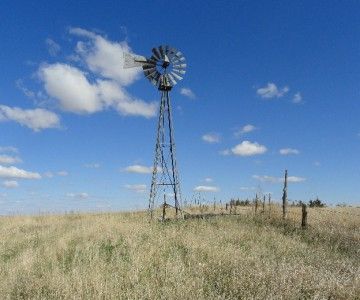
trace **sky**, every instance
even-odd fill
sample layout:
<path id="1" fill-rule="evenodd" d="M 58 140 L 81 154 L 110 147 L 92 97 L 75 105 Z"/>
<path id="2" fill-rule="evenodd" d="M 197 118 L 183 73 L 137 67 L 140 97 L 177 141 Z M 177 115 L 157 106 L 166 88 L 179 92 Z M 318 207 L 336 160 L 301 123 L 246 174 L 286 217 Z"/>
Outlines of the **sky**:
<path id="1" fill-rule="evenodd" d="M 160 94 L 143 76 L 141 68 L 123 69 L 123 52 L 151 56 L 151 48 L 166 44 L 179 49 L 187 59 L 187 74 L 171 92 L 178 163 L 183 201 L 228 201 L 232 198 L 253 198 L 255 193 L 272 194 L 273 199 L 279 200 L 282 194 L 284 170 L 289 172 L 288 199 L 306 201 L 318 197 L 330 206 L 340 203 L 359 205 L 360 151 L 360 2 L 354 1 L 142 1 L 14 1 L 0 2 L 0 214 L 143 209 L 147 208 L 155 143 L 156 126 Z"/>

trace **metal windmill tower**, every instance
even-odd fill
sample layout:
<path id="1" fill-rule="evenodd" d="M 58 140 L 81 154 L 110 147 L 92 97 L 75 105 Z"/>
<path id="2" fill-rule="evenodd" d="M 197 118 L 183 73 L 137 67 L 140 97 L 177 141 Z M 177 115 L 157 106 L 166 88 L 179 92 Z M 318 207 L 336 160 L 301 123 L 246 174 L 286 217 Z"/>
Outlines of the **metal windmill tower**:
<path id="1" fill-rule="evenodd" d="M 177 216 L 181 211 L 181 198 L 179 176 L 177 166 L 175 151 L 175 145 L 173 125 L 170 96 L 170 92 L 175 84 L 184 77 L 186 65 L 185 59 L 182 53 L 174 48 L 170 47 L 166 45 L 153 48 L 151 57 L 147 58 L 143 56 L 135 55 L 127 53 L 124 54 L 124 68 L 142 67 L 145 77 L 160 91 L 161 95 L 157 132 L 154 163 L 149 201 L 149 211 L 151 218 L 153 215 L 154 208 L 159 197 L 163 196 L 164 202 L 164 206 L 171 206 L 166 201 L 166 196 L 172 194 L 174 198 L 174 207 Z"/>

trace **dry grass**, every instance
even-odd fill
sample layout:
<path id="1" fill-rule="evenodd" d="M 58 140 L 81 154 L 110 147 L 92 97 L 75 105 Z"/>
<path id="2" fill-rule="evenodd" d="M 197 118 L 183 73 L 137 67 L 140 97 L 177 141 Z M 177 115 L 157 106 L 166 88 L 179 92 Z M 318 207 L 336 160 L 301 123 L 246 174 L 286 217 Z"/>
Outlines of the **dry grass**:
<path id="1" fill-rule="evenodd" d="M 162 223 L 148 223 L 145 213 L 76 214 L 53 216 L 23 217 L 0 217 L 0 291 L 1 299 L 255 299 L 273 298 L 294 299 L 312 298 L 321 299 L 360 299 L 360 256 L 359 209 L 338 209 L 335 213 L 328 209 L 321 210 L 309 209 L 310 228 L 305 231 L 298 228 L 299 208 L 293 209 L 288 222 L 284 223 L 277 219 L 278 209 L 273 206 L 271 219 L 266 212 L 254 217 L 251 209 L 239 216 L 218 217 L 205 220 L 192 220 Z"/>

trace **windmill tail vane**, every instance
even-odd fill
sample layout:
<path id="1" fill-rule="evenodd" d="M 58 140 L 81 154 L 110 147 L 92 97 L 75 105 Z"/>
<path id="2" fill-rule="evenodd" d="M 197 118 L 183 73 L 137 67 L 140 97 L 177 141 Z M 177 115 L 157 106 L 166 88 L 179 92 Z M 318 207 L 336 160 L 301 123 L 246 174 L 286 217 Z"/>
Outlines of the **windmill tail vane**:
<path id="1" fill-rule="evenodd" d="M 177 82 L 183 79 L 186 67 L 186 62 L 185 58 L 181 52 L 172 47 L 165 45 L 152 49 L 152 55 L 148 58 L 130 53 L 124 53 L 124 68 L 142 67 L 144 75 L 161 93 L 155 150 L 154 164 L 149 199 L 149 210 L 150 216 L 152 219 L 157 200 L 164 198 L 164 207 L 167 205 L 175 208 L 176 215 L 181 214 L 181 201 L 180 182 L 176 158 L 176 152 L 171 104 L 170 96 L 170 92 Z M 170 194 L 174 199 L 174 206 L 168 205 L 166 201 L 166 196 Z"/>

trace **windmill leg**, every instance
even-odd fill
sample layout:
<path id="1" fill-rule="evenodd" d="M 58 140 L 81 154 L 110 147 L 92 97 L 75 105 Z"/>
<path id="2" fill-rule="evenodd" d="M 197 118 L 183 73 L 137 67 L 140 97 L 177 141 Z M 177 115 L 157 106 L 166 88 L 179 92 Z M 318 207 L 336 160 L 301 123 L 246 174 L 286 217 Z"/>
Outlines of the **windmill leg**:
<path id="1" fill-rule="evenodd" d="M 159 114 L 158 124 L 157 131 L 157 137 L 155 149 L 155 155 L 152 175 L 152 179 L 150 192 L 149 203 L 149 208 L 150 219 L 153 216 L 154 204 L 157 192 L 157 174 L 159 167 L 159 163 L 161 159 L 162 153 L 162 148 L 161 144 L 163 135 L 164 111 L 165 101 L 165 99 L 162 95 L 161 100 Z"/>
<path id="2" fill-rule="evenodd" d="M 166 90 L 164 93 L 166 97 L 167 110 L 168 114 L 169 137 L 170 141 L 170 154 L 171 160 L 173 188 L 175 203 L 176 216 L 177 214 L 178 216 L 179 209 L 181 213 L 180 202 L 181 197 L 180 194 L 179 183 L 179 179 L 176 160 L 175 149 L 174 133 L 172 121 L 171 105 L 170 100 L 169 94 Z"/>

